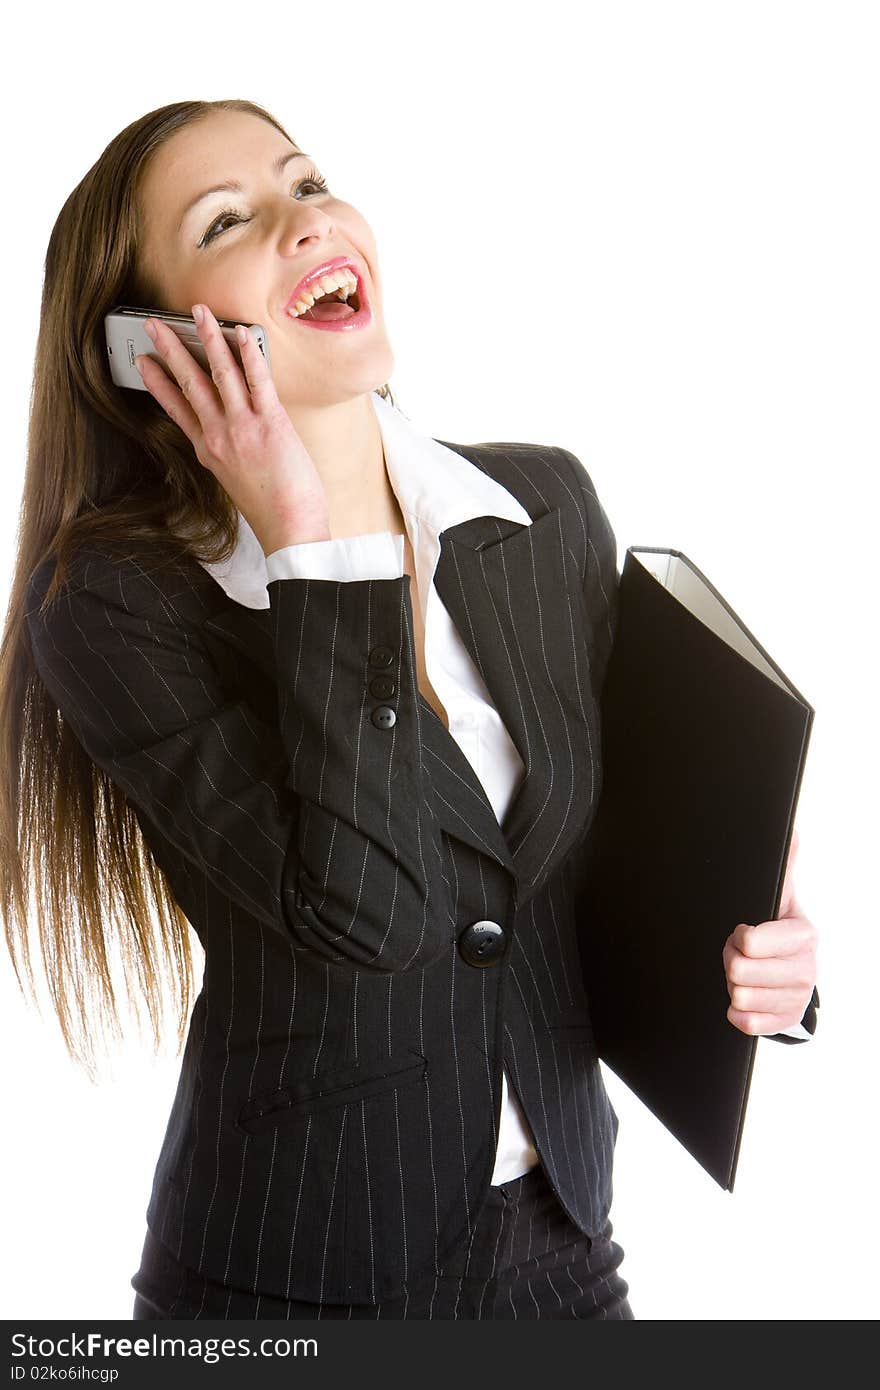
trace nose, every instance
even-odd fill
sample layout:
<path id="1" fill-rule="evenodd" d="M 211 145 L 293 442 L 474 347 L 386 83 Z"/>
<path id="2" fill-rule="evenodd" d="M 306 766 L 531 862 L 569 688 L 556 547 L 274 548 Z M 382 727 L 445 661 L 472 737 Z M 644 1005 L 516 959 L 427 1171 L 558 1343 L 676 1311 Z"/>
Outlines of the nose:
<path id="1" fill-rule="evenodd" d="M 279 233 L 279 249 L 282 255 L 288 256 L 301 254 L 302 244 L 312 241 L 317 244 L 323 241 L 332 240 L 336 226 L 327 213 L 312 205 L 299 203 L 295 201 L 281 221 Z"/>

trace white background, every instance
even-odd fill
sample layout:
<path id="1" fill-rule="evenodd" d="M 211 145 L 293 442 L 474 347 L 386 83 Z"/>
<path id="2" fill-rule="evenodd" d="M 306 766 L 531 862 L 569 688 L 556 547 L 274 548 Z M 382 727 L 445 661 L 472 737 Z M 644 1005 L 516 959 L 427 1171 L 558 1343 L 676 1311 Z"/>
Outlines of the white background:
<path id="1" fill-rule="evenodd" d="M 147 111 L 176 99 L 247 97 L 266 105 L 317 160 L 331 187 L 365 214 L 377 236 L 398 403 L 424 432 L 451 441 L 536 441 L 570 448 L 586 465 L 616 531 L 621 565 L 628 544 L 680 548 L 702 569 L 817 711 L 798 811 L 797 891 L 819 929 L 819 1031 L 798 1047 L 760 1040 L 735 1193 L 724 1193 L 607 1068 L 605 1078 L 620 1119 L 612 1218 L 636 1319 L 859 1319 L 876 1317 L 877 787 L 878 148 L 878 10 L 870 3 L 746 0 L 729 3 L 364 4 L 188 7 L 154 2 L 134 7 L 89 5 L 19 13 L 17 46 L 3 90 L 4 171 L 2 364 L 7 425 L 0 532 L 3 580 L 12 575 L 44 251 L 62 202 L 120 128 Z M 68 1060 L 51 1011 L 24 1006 L 5 952 L 0 970 L 4 1113 L 1 1307 L 6 1318 L 129 1318 L 150 1184 L 180 1064 L 169 1047 L 157 1062 L 132 1028 L 95 1087 Z"/>

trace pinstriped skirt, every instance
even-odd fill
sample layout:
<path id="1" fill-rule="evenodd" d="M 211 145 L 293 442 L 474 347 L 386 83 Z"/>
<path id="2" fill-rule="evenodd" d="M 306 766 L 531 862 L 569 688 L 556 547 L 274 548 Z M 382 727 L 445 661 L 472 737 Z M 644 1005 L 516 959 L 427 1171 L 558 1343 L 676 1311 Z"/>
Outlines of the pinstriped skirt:
<path id="1" fill-rule="evenodd" d="M 136 1291 L 132 1319 L 395 1319 L 447 1320 L 634 1319 L 628 1300 L 628 1284 L 618 1271 L 624 1252 L 613 1239 L 610 1219 L 600 1237 L 588 1238 L 568 1219 L 539 1163 L 518 1178 L 491 1187 L 467 1246 L 434 1276 L 392 1300 L 376 1304 L 324 1304 L 274 1298 L 220 1285 L 180 1265 L 148 1230 L 139 1271 L 130 1280 Z"/>

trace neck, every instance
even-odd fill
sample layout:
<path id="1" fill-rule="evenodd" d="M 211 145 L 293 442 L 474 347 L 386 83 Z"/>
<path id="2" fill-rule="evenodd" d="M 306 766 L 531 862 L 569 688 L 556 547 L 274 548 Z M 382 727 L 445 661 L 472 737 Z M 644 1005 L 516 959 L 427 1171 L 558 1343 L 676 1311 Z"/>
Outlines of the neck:
<path id="1" fill-rule="evenodd" d="M 289 412 L 292 422 L 320 476 L 327 496 L 331 537 L 335 539 L 389 529 L 394 531 L 403 530 L 403 521 L 386 469 L 382 437 L 374 409 L 367 394 L 332 406 Z"/>

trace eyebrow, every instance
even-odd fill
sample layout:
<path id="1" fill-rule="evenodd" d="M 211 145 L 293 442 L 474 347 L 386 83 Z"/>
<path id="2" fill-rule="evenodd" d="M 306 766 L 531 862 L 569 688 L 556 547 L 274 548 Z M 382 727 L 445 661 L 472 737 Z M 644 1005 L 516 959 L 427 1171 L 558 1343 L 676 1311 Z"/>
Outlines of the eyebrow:
<path id="1" fill-rule="evenodd" d="M 229 180 L 205 190 L 194 198 L 183 210 L 177 229 L 179 232 L 182 227 L 184 220 L 192 209 L 214 193 L 225 191 L 243 192 L 243 184 L 233 180 Z M 309 155 L 302 151 L 293 151 L 282 155 L 271 165 L 274 176 L 280 175 L 288 163 L 300 158 L 309 159 Z"/>

